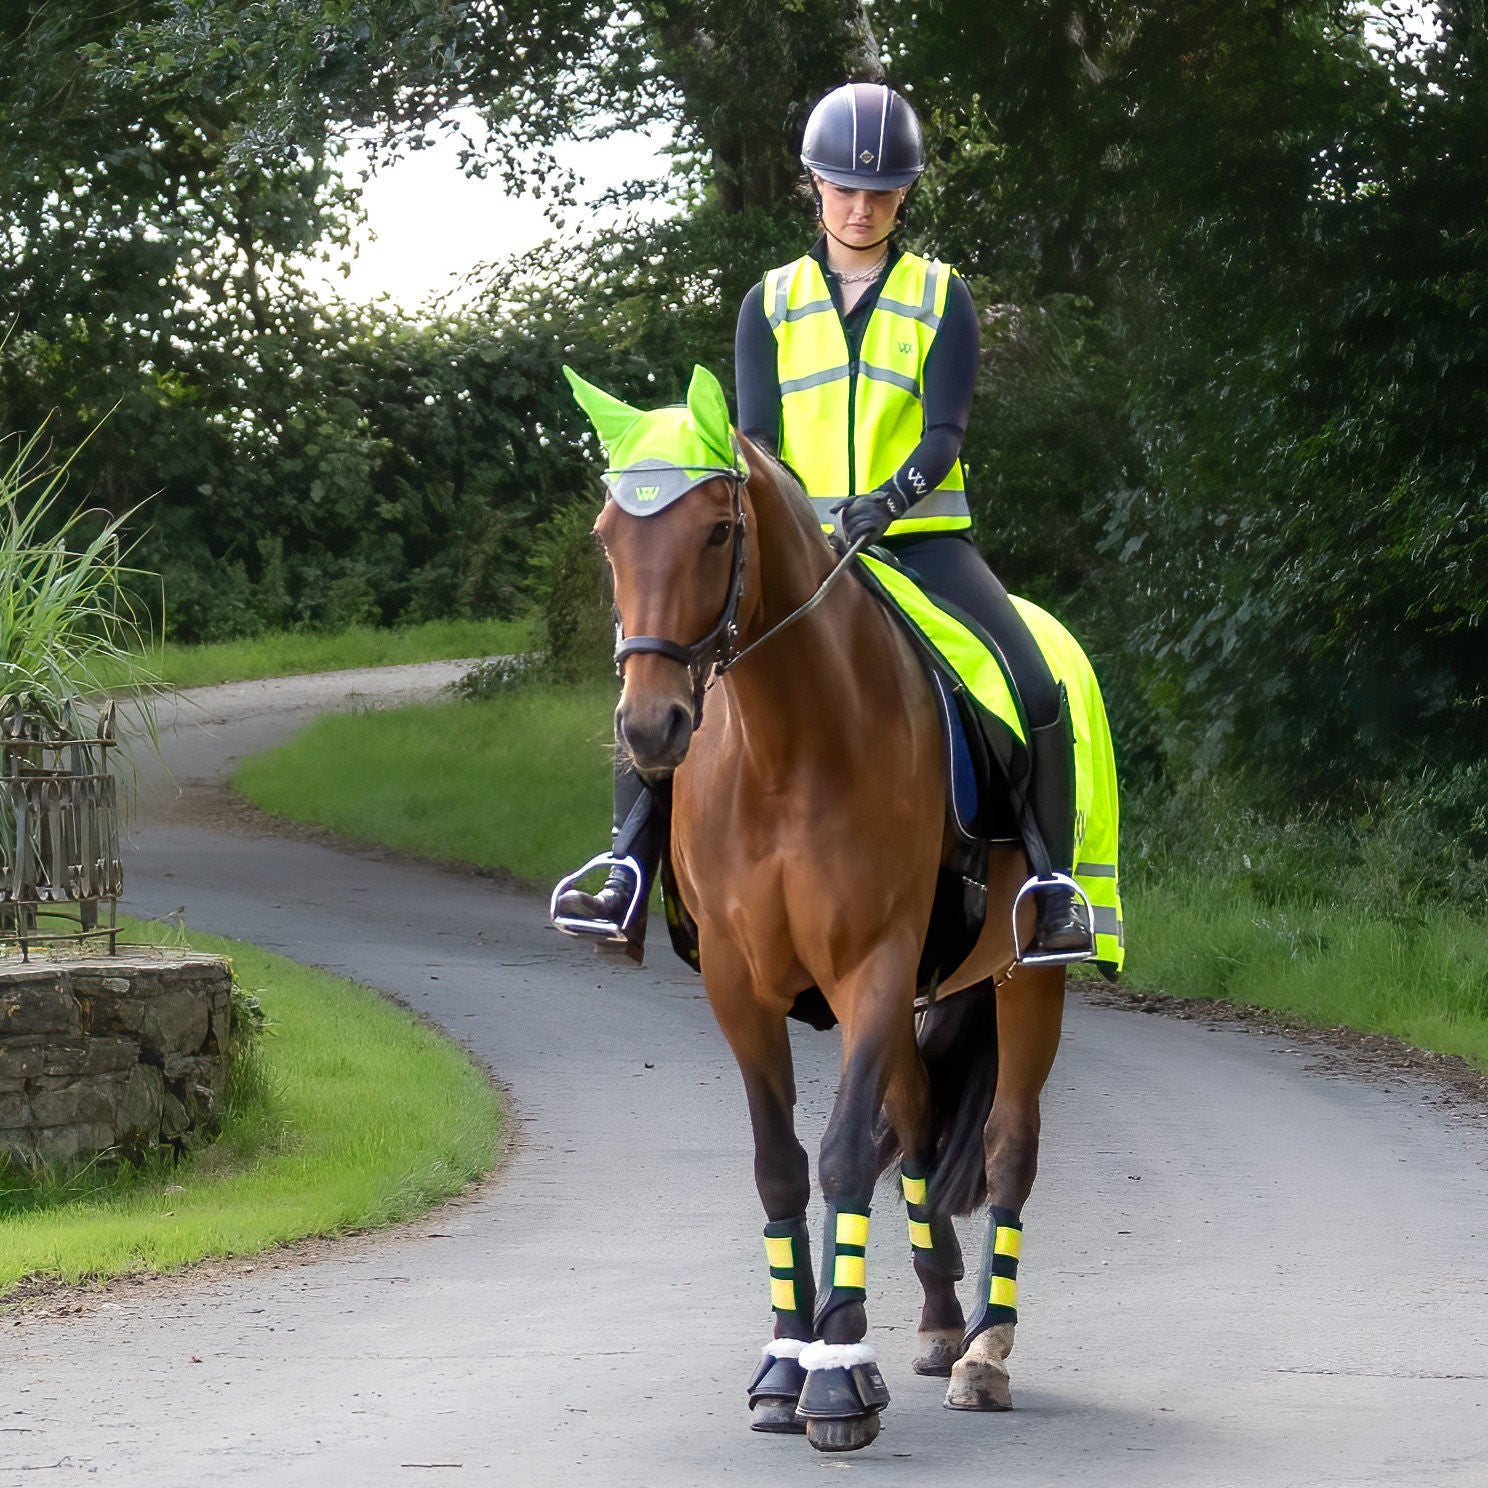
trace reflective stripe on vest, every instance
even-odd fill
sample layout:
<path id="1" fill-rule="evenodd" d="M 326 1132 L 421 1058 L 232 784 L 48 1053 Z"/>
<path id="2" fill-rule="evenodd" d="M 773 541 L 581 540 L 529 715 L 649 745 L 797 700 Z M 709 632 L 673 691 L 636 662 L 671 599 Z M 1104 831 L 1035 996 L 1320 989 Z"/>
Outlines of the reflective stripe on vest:
<path id="1" fill-rule="evenodd" d="M 845 497 L 868 493 L 885 484 L 900 468 L 923 436 L 922 379 L 924 364 L 944 315 L 953 270 L 937 261 L 906 253 L 894 264 L 867 322 L 857 363 L 850 360 L 846 335 L 818 261 L 808 256 L 765 274 L 764 311 L 776 338 L 781 401 L 780 458 L 798 474 L 825 529 L 835 526 L 829 507 Z M 888 528 L 889 534 L 966 529 L 970 524 L 962 467 L 957 460 L 941 483 Z"/>

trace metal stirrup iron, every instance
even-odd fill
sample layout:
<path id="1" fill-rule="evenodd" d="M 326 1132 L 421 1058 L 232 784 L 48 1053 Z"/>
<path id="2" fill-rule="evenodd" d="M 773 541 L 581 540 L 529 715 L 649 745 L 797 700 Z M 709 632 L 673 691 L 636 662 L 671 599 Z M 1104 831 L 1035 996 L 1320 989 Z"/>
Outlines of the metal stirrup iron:
<path id="1" fill-rule="evenodd" d="M 554 926 L 564 933 L 577 937 L 600 938 L 618 944 L 628 944 L 628 933 L 645 899 L 644 874 L 638 861 L 632 856 L 617 857 L 611 853 L 602 853 L 563 879 L 555 886 L 550 899 L 550 919 Z M 591 873 L 602 867 L 610 870 L 621 868 L 630 873 L 634 887 L 629 904 L 624 915 L 617 920 L 594 920 L 559 914 L 557 906 L 561 896 Z"/>
<path id="2" fill-rule="evenodd" d="M 1029 877 L 1015 896 L 1012 912 L 1014 945 L 1018 946 L 1017 920 L 1019 908 L 1026 897 L 1048 888 L 1057 887 L 1068 889 L 1084 906 L 1089 938 L 1084 948 L 1061 951 L 1038 951 L 1027 948 L 1019 948 L 1015 964 L 1031 966 L 1068 965 L 1095 959 L 1094 909 L 1088 895 L 1074 878 L 1059 872 L 1053 872 L 1045 877 Z"/>

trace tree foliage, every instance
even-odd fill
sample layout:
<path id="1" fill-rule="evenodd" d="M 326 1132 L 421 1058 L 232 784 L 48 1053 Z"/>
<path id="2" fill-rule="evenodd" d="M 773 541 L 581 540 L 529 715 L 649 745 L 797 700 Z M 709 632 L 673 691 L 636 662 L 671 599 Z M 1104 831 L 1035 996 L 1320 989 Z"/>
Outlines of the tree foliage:
<path id="1" fill-rule="evenodd" d="M 980 539 L 1007 582 L 1059 610 L 1096 650 L 1128 761 L 1181 776 L 1253 762 L 1288 789 L 1333 794 L 1426 756 L 1472 762 L 1485 677 L 1478 639 L 1488 593 L 1483 232 L 1488 140 L 1482 4 L 1439 0 L 1423 33 L 1417 5 L 1329 0 L 874 0 L 645 0 L 626 8 L 584 0 L 81 0 L 34 0 L 0 13 L 0 116 L 12 145 L 0 163 L 0 291 L 15 320 L 0 357 L 3 426 L 30 430 L 54 410 L 59 448 L 113 409 L 73 476 L 116 514 L 150 498 L 140 557 L 165 572 L 168 618 L 180 635 L 203 636 L 266 625 L 507 610 L 522 604 L 533 531 L 592 488 L 594 451 L 558 375 L 564 360 L 635 399 L 679 398 L 695 360 L 727 373 L 737 302 L 763 269 L 799 253 L 813 232 L 794 186 L 800 131 L 811 102 L 842 79 L 886 73 L 925 117 L 931 165 L 910 203 L 909 240 L 966 273 L 983 314 L 983 368 L 967 459 Z M 345 235 L 354 205 L 331 164 L 349 130 L 370 128 L 387 151 L 418 147 L 458 103 L 480 111 L 490 135 L 469 140 L 467 167 L 566 191 L 551 148 L 569 136 L 665 119 L 677 139 L 677 214 L 503 265 L 478 312 L 416 321 L 314 301 L 294 265 Z"/>
<path id="2" fill-rule="evenodd" d="M 975 273 L 989 316 L 984 389 L 971 451 L 982 476 L 983 534 L 1016 584 L 1061 596 L 1101 645 L 1128 745 L 1179 772 L 1251 761 L 1303 790 L 1346 790 L 1359 774 L 1389 771 L 1415 752 L 1469 757 L 1485 671 L 1473 642 L 1483 614 L 1484 477 L 1473 417 L 1484 395 L 1481 235 L 1475 227 L 1485 153 L 1481 7 L 1440 5 L 1441 39 L 1423 44 L 1410 6 L 1368 26 L 1359 5 L 1258 0 L 1163 7 L 1139 3 L 946 5 L 956 22 L 930 38 L 922 7 L 885 0 L 883 37 L 892 68 L 936 124 L 937 152 L 918 212 L 928 242 Z"/>

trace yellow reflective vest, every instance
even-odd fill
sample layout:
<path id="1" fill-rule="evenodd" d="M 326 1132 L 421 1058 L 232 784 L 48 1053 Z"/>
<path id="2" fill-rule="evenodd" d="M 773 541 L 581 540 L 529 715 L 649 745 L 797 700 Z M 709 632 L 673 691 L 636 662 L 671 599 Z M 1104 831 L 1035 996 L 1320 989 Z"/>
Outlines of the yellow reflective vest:
<path id="1" fill-rule="evenodd" d="M 767 273 L 763 282 L 764 312 L 775 336 L 781 400 L 780 458 L 797 473 L 825 528 L 835 526 L 829 507 L 844 497 L 871 492 L 891 480 L 923 437 L 922 380 L 925 362 L 942 320 L 954 271 L 941 262 L 904 252 L 892 267 L 868 319 L 857 360 L 851 357 L 846 334 L 819 262 L 809 255 Z M 924 495 L 887 529 L 889 534 L 962 530 L 972 525 L 959 459 L 937 488 Z"/>

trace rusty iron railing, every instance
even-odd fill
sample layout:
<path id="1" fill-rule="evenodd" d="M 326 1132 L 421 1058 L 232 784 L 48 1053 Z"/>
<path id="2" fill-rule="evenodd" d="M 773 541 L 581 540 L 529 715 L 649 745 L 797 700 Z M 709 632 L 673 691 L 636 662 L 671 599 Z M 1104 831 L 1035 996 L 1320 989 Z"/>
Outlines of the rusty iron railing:
<path id="1" fill-rule="evenodd" d="M 117 794 L 107 752 L 116 746 L 113 703 L 105 705 L 89 738 L 70 710 L 58 721 L 9 700 L 0 711 L 0 943 L 18 943 L 25 958 L 31 946 L 56 941 L 106 939 L 110 953 L 117 951 L 117 903 L 122 890 Z"/>

